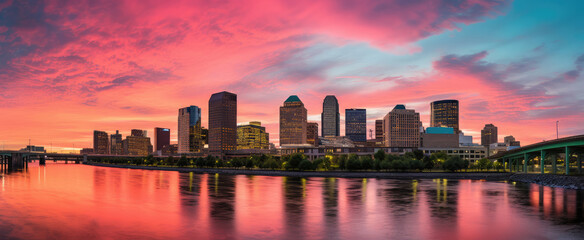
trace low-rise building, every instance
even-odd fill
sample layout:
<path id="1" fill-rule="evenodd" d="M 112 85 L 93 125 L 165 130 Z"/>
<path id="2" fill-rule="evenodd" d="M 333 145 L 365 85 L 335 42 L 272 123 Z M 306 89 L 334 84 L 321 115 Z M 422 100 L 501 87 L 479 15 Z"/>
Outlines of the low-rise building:
<path id="1" fill-rule="evenodd" d="M 464 160 L 468 160 L 472 163 L 481 159 L 487 157 L 487 148 L 483 146 L 473 146 L 471 147 L 463 147 L 441 148 L 419 148 L 425 153 L 423 154 L 429 155 L 433 153 L 441 152 L 445 152 L 448 156 L 458 156 Z"/>
<path id="2" fill-rule="evenodd" d="M 250 124 L 237 126 L 237 150 L 248 149 L 269 149 L 269 134 L 265 131 L 265 127 L 261 126 L 261 122 L 257 121 L 253 121 L 249 123 Z"/>
<path id="3" fill-rule="evenodd" d="M 454 129 L 450 127 L 427 127 L 426 132 L 421 134 L 421 144 L 423 148 L 450 148 L 459 147 L 459 138 L 458 134 L 455 134 Z"/>

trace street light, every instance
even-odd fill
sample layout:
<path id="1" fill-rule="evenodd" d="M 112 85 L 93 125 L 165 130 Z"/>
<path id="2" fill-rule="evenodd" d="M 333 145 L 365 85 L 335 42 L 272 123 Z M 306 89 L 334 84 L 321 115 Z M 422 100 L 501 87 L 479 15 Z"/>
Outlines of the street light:
<path id="1" fill-rule="evenodd" d="M 556 121 L 556 130 L 557 140 L 559 137 L 559 130 L 558 129 L 559 121 L 560 120 Z"/>

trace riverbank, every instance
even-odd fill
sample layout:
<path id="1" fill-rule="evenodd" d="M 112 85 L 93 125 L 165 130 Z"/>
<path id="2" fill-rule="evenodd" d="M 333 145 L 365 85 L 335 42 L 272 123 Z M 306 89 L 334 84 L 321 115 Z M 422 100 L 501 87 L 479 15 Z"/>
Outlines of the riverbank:
<path id="1" fill-rule="evenodd" d="M 86 163 L 87 165 L 122 168 L 150 170 L 177 171 L 182 172 L 205 173 L 213 174 L 217 173 L 221 174 L 240 175 L 284 176 L 291 177 L 326 177 L 349 178 L 376 178 L 399 179 L 434 179 L 438 178 L 453 179 L 490 180 L 488 181 L 501 181 L 508 180 L 513 173 L 481 172 L 458 172 L 454 173 L 446 172 L 380 172 L 358 171 L 353 172 L 345 171 L 296 171 L 274 170 L 258 170 L 236 169 L 201 168 L 160 167 L 150 166 L 121 165 L 94 163 Z"/>
<path id="2" fill-rule="evenodd" d="M 584 176 L 568 176 L 564 175 L 544 174 L 518 173 L 517 173 L 510 176 L 508 180 L 518 182 L 532 183 L 552 187 L 557 187 L 571 189 L 575 189 L 584 190 Z"/>

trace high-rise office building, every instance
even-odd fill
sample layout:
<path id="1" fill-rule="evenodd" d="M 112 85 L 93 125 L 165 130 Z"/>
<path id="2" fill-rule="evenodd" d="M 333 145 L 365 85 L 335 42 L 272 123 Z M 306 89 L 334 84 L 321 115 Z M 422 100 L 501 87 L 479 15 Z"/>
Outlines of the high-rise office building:
<path id="1" fill-rule="evenodd" d="M 378 142 L 382 142 L 384 141 L 383 130 L 383 119 L 380 119 L 375 121 L 375 140 Z"/>
<path id="2" fill-rule="evenodd" d="M 110 135 L 110 154 L 113 155 L 123 155 L 122 136 L 119 132 L 119 130 L 116 130 L 116 133 Z"/>
<path id="3" fill-rule="evenodd" d="M 108 143 L 109 141 L 107 132 L 94 130 L 93 139 L 94 153 L 97 154 L 108 154 L 109 152 L 109 145 Z"/>
<path id="4" fill-rule="evenodd" d="M 224 91 L 222 92 L 216 93 L 211 96 L 209 102 L 209 134 L 208 138 L 209 142 L 209 152 L 213 154 L 221 154 L 226 151 L 237 150 L 237 95 L 229 92 Z"/>
<path id="5" fill-rule="evenodd" d="M 431 110 L 431 116 L 430 127 L 448 127 L 453 128 L 456 134 L 460 133 L 459 126 L 459 104 L 458 100 L 441 100 L 439 101 L 435 101 L 430 104 Z"/>
<path id="6" fill-rule="evenodd" d="M 238 133 L 237 142 L 237 149 L 265 149 L 265 150 L 269 149 L 269 134 L 265 131 L 265 127 L 261 126 L 261 122 L 257 121 L 253 121 L 246 125 L 241 125 L 237 127 L 237 135 Z"/>
<path id="7" fill-rule="evenodd" d="M 314 122 L 307 122 L 307 143 L 313 146 L 318 146 L 319 141 L 318 132 L 319 132 L 318 123 Z"/>
<path id="8" fill-rule="evenodd" d="M 340 136 L 340 120 L 339 105 L 337 99 L 334 95 L 327 95 L 323 102 L 323 111 L 321 115 L 322 136 L 325 137 Z"/>
<path id="9" fill-rule="evenodd" d="M 154 151 L 162 151 L 162 149 L 166 146 L 170 146 L 170 129 L 166 128 L 162 128 L 156 127 L 154 130 L 154 147 L 155 147 Z"/>
<path id="10" fill-rule="evenodd" d="M 498 141 L 498 131 L 497 127 L 492 124 L 486 124 L 484 128 L 481 131 L 481 145 L 486 146 L 488 146 L 493 143 L 497 143 Z"/>
<path id="11" fill-rule="evenodd" d="M 406 109 L 404 105 L 396 105 L 393 110 L 384 117 L 384 139 L 386 147 L 402 147 L 407 148 L 420 146 L 420 128 L 422 124 L 418 113 L 411 109 Z"/>
<path id="12" fill-rule="evenodd" d="M 202 148 L 201 131 L 201 109 L 196 106 L 191 106 L 179 109 L 178 116 L 178 153 L 195 153 L 200 152 Z"/>
<path id="13" fill-rule="evenodd" d="M 366 142 L 367 140 L 366 112 L 366 109 L 345 109 L 345 135 L 351 140 L 355 142 Z"/>
<path id="14" fill-rule="evenodd" d="M 307 144 L 307 111 L 302 102 L 296 95 L 290 95 L 284 103 L 280 108 L 280 145 Z"/>

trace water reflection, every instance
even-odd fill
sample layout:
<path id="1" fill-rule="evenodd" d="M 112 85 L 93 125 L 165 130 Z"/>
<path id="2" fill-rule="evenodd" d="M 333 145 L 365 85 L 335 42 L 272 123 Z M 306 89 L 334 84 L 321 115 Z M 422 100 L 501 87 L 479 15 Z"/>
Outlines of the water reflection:
<path id="1" fill-rule="evenodd" d="M 45 166 L 29 166 L 29 171 L 1 176 L 0 209 L 0 239 L 76 238 L 91 239 L 192 239 L 390 239 L 561 239 L 580 238 L 584 232 L 584 191 L 579 191 L 545 187 L 533 184 L 437 179 L 429 180 L 346 179 L 340 178 L 306 178 L 202 174 L 105 168 L 79 165 L 49 164 Z"/>

